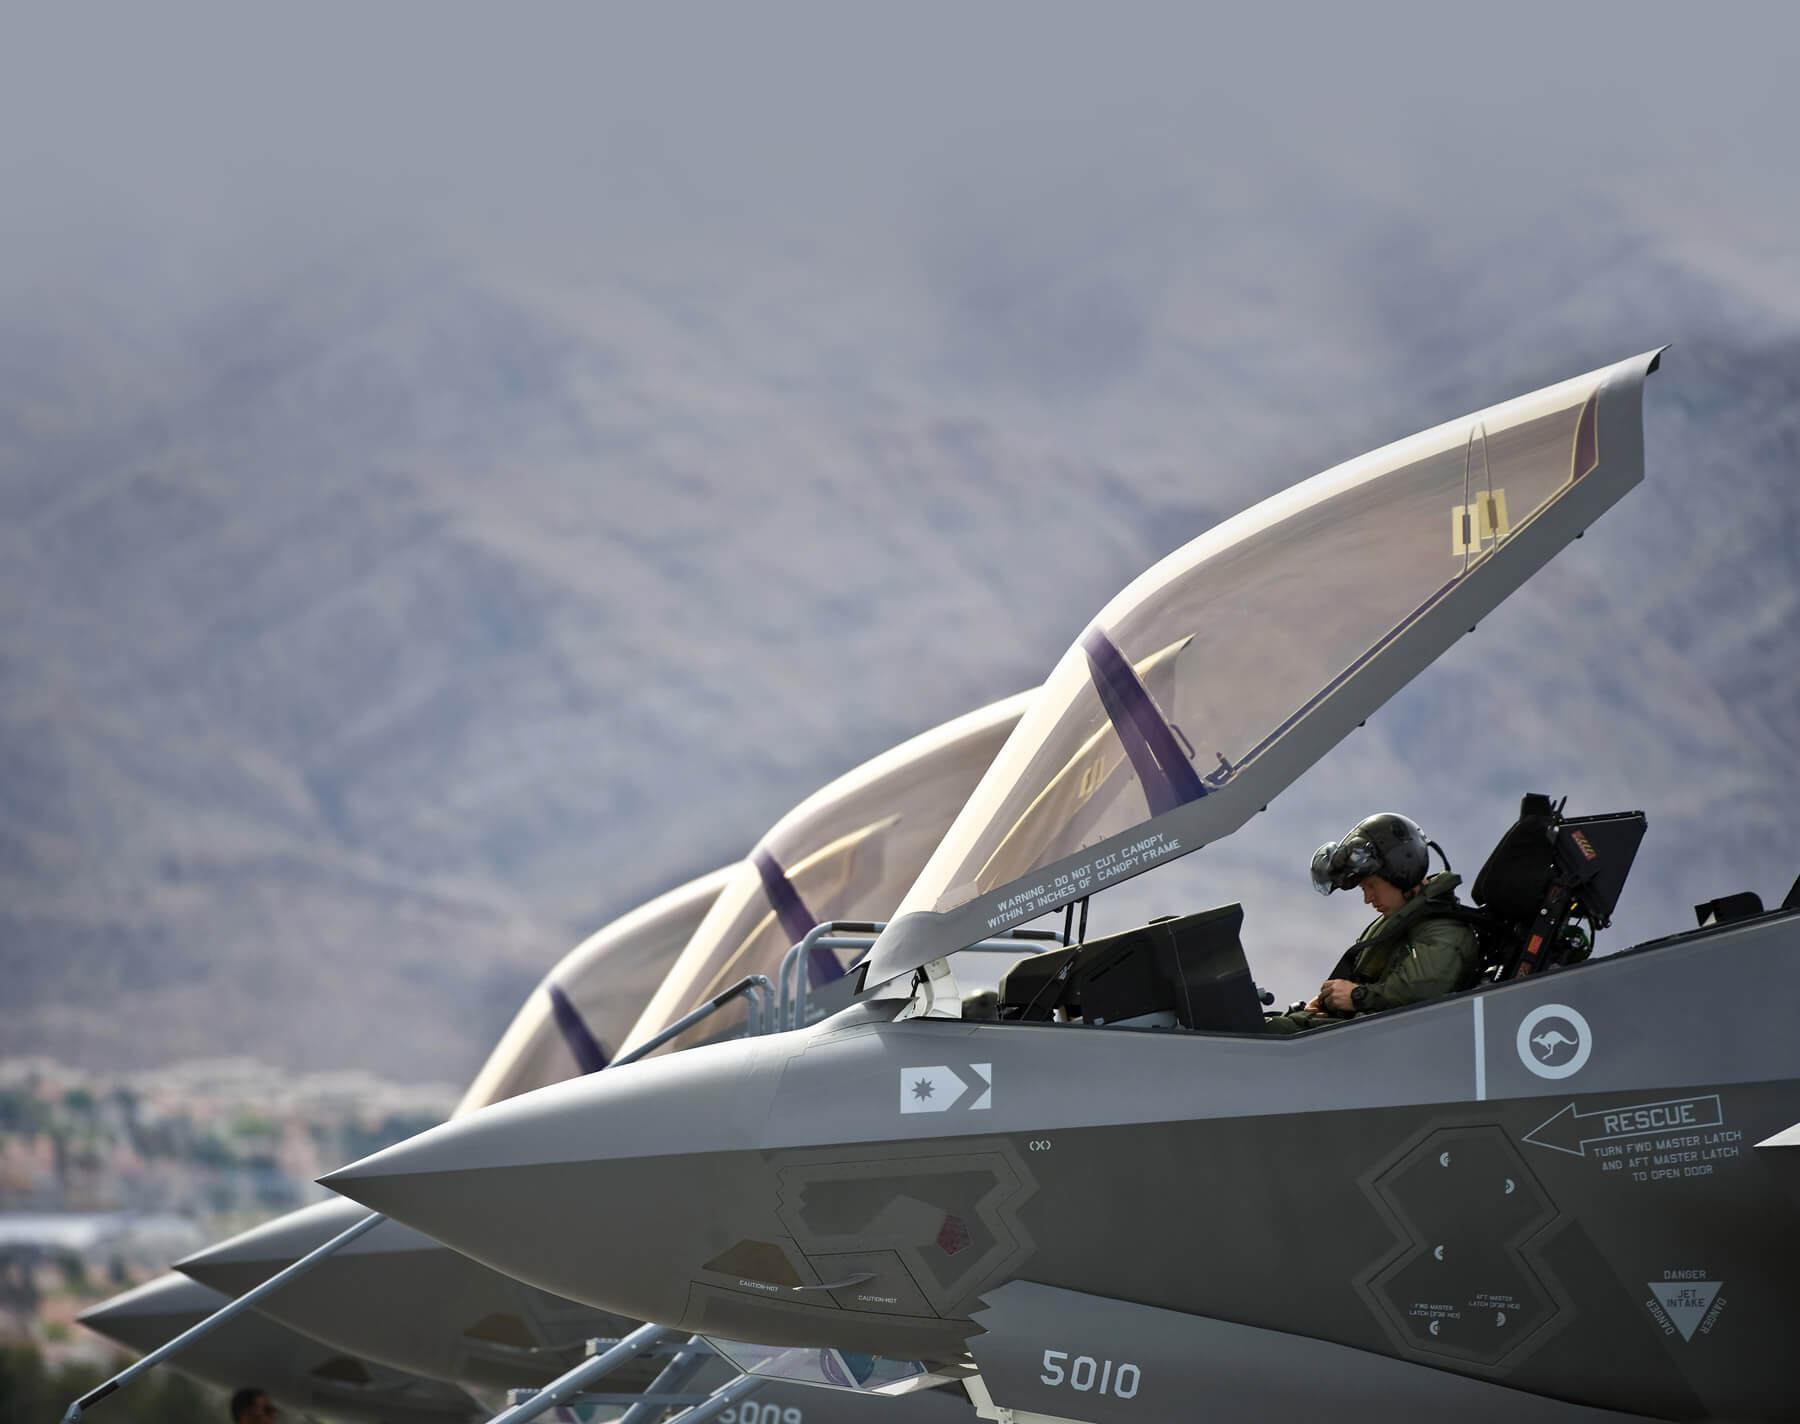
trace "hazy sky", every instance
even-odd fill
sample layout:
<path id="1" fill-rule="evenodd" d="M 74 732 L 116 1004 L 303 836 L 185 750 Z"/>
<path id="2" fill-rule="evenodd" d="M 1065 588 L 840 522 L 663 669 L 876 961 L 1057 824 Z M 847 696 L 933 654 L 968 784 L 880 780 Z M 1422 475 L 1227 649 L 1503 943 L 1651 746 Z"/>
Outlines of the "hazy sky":
<path id="1" fill-rule="evenodd" d="M 585 915 L 708 869 L 817 783 L 899 737 L 1040 677 L 1085 613 L 1200 522 L 1414 428 L 1667 341 L 1747 352 L 1800 331 L 1800 185 L 1795 184 L 1800 10 L 1630 6 L 776 5 L 11 6 L 0 34 L 0 370 L 12 422 L 58 457 L 0 471 L 20 487 L 91 478 L 140 448 L 253 525 L 272 499 L 305 507 L 330 478 L 400 473 L 537 574 L 588 594 L 584 639 L 613 607 L 618 658 L 667 637 L 782 673 L 754 711 L 805 728 L 758 748 L 740 711 L 673 662 L 672 687 L 618 693 L 619 756 L 643 756 L 627 732 L 677 705 L 724 775 L 771 756 L 752 800 L 682 807 L 713 860 L 639 864 Z M 473 673 L 444 681 L 447 717 L 486 712 L 465 766 L 414 766 L 354 780 L 396 827 L 445 820 L 497 845 L 517 829 L 500 810 L 538 807 L 546 783 L 508 780 L 558 758 L 608 765 L 595 717 L 548 719 Z M 168 584 L 142 525 L 116 531 L 143 594 L 95 604 L 96 649 L 59 635 L 51 573 L 80 578 L 39 539 L 15 586 L 41 637 L 17 681 L 34 689 L 57 658 L 103 668 L 110 643 L 155 645 Z M 1367 798 L 1320 768 L 1278 854 L 1249 834 L 1206 859 L 1290 902 L 1307 852 Z M 475 542 L 449 548 L 443 582 L 398 560 L 391 605 L 486 609 L 513 584 L 469 573 Z M 854 630 L 862 702 L 810 696 L 843 649 L 794 650 L 793 628 L 833 616 Z M 368 707 L 320 708 L 335 683 L 277 642 L 287 701 L 356 729 Z M 1702 454 L 1714 446 L 1678 423 L 1680 348 L 1650 413 Z M 1761 607 L 1782 618 L 1791 569 L 1743 558 Z M 451 627 L 403 646 L 462 670 L 466 629 Z M 1638 506 L 1698 493 L 1697 481 L 1662 481 L 1665 441 Z M 578 886 L 581 837 L 534 882 Z M 1767 532 L 1746 502 L 1708 534 Z M 847 582 L 814 548 L 858 550 L 856 587 Z M 681 577 L 680 560 L 705 555 L 711 580 Z M 206 646 L 232 687 L 232 650 Z M 1605 566 L 1606 526 L 1583 553 Z M 627 576 L 661 558 L 663 583 Z M 578 640 L 584 671 L 608 651 Z"/>
<path id="2" fill-rule="evenodd" d="M 1213 204 L 1281 205 L 1273 186 L 1315 183 L 1411 208 L 1439 230 L 1491 234 L 1514 222 L 1601 199 L 1641 206 L 1647 225 L 1716 248 L 1719 262 L 1800 285 L 1790 233 L 1799 210 L 1792 148 L 1800 107 L 1790 75 L 1800 51 L 1800 13 L 1773 5 L 1708 10 L 1672 5 L 1417 7 L 1078 6 L 1035 4 L 970 5 L 372 6 L 13 6 L 0 65 L 0 233 L 12 295 L 123 279 L 135 294 L 209 292 L 272 259 L 403 232 L 523 260 L 728 272 L 771 244 L 799 243 L 883 275 L 943 227 L 972 224 L 1000 239 L 1070 222 L 1078 230 L 1201 186 Z M 1290 235 L 1328 250 L 1339 233 Z"/>

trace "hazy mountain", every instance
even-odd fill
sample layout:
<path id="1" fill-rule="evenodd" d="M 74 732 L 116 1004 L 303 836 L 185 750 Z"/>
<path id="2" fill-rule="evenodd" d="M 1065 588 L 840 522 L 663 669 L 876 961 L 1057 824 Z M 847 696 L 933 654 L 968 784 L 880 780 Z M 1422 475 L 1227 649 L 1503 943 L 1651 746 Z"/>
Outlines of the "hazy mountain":
<path id="1" fill-rule="evenodd" d="M 580 935 L 659 890 L 730 859 L 814 786 L 915 731 L 1040 679 L 1090 614 L 1137 571 L 1242 505 L 1375 443 L 1669 339 L 1680 343 L 1648 388 L 1649 481 L 1244 834 L 1094 905 L 1100 925 L 1205 898 L 1244 898 L 1263 976 L 1286 994 L 1307 990 L 1361 920 L 1306 889 L 1306 855 L 1368 809 L 1411 809 L 1472 869 L 1528 790 L 1568 791 L 1582 810 L 1647 809 L 1652 822 L 1621 930 L 1639 937 L 1680 928 L 1694 900 L 1745 887 L 1777 900 L 1800 867 L 1800 656 L 1796 656 L 1800 327 L 1681 246 L 1602 206 L 1530 229 L 1448 239 L 1376 198 L 1274 188 L 1264 194 L 1119 191 L 1081 223 L 970 219 L 893 234 L 886 286 L 864 281 L 867 252 L 803 243 L 718 270 L 539 271 L 419 244 L 350 246 L 139 311 L 115 294 L 19 305 L 0 326 L 0 980 L 0 1044 L 112 1067 L 239 1051 L 309 1068 L 347 1060 L 404 1078 L 469 1072 L 535 977 Z M 1340 227 L 1302 239 L 1307 215 L 1331 210 Z"/>

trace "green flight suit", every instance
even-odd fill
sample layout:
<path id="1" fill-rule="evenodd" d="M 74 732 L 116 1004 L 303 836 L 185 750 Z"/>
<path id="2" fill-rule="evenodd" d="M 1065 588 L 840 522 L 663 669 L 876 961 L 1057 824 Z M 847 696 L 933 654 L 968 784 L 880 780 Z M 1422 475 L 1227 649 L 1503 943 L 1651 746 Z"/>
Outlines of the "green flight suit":
<path id="1" fill-rule="evenodd" d="M 1479 953 L 1473 928 L 1462 920 L 1431 914 L 1432 910 L 1454 900 L 1460 877 L 1447 871 L 1427 879 L 1421 892 L 1390 915 L 1379 916 L 1361 934 L 1355 944 L 1368 946 L 1356 954 L 1347 974 L 1335 974 L 1367 987 L 1363 1012 L 1373 1012 L 1419 1002 L 1474 985 L 1479 972 Z M 1298 1009 L 1265 1021 L 1266 1031 L 1291 1034 L 1356 1016 L 1339 1014 L 1313 1014 Z"/>

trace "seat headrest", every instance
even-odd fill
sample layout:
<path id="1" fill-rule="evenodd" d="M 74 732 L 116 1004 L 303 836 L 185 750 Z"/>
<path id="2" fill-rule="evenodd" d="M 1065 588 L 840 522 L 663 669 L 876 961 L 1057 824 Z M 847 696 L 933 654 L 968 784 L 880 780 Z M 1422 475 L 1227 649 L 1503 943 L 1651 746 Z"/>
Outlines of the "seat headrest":
<path id="1" fill-rule="evenodd" d="M 1505 833 L 1478 873 L 1470 890 L 1472 901 L 1507 921 L 1523 921 L 1532 918 L 1542 903 L 1556 868 L 1556 853 L 1551 833 L 1554 813 L 1548 796 L 1530 793 L 1522 798 L 1520 818 Z"/>

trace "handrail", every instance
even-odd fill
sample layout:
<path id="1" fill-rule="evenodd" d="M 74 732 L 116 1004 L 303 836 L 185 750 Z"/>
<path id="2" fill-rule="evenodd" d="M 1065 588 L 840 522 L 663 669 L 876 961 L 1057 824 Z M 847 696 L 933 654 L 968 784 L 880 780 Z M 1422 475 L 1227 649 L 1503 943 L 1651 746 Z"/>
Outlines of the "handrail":
<path id="1" fill-rule="evenodd" d="M 671 1373 L 684 1366 L 688 1375 L 712 1359 L 721 1358 L 697 1335 L 688 1341 L 694 1352 L 681 1354 L 650 1387 L 638 1396 L 619 1422 L 658 1417 L 671 1407 L 677 1411 L 665 1417 L 665 1424 L 698 1424 L 771 1381 L 771 1377 L 742 1371 L 707 1396 L 678 1395 L 661 1387 Z M 511 1390 L 511 1406 L 488 1424 L 523 1424 L 560 1405 L 609 1404 L 627 1396 L 590 1393 L 587 1386 L 616 1366 L 620 1349 L 629 1348 L 624 1342 L 603 1358 L 613 1362 L 599 1365 L 591 1358 L 541 1390 Z"/>
<path id="2" fill-rule="evenodd" d="M 524 1424 L 581 1393 L 587 1385 L 601 1378 L 642 1351 L 654 1345 L 672 1333 L 665 1327 L 646 1323 L 602 1351 L 591 1355 L 524 1400 L 510 1406 L 492 1418 L 489 1424 Z"/>
<path id="3" fill-rule="evenodd" d="M 815 926 L 786 952 L 778 971 L 779 1001 L 777 1012 L 777 1032 L 801 1026 L 804 1012 L 795 1002 L 804 999 L 810 980 L 800 966 L 814 948 L 867 948 L 886 926 L 886 922 L 861 920 L 826 921 Z"/>
<path id="4" fill-rule="evenodd" d="M 804 1026 L 810 979 L 805 968 L 812 948 L 843 949 L 869 949 L 886 926 L 886 921 L 829 921 L 816 926 L 786 951 L 777 974 L 779 993 L 775 1032 L 786 1031 Z M 964 950 L 993 950 L 1011 948 L 1019 941 L 1064 942 L 1056 931 L 1019 927 L 968 946 Z"/>
<path id="5" fill-rule="evenodd" d="M 703 1005 L 684 1016 L 635 1049 L 614 1059 L 608 1070 L 639 1059 L 670 1041 L 695 1024 L 710 1016 L 738 997 L 750 999 L 751 1035 L 768 1032 L 774 1001 L 774 986 L 765 975 L 751 975 L 745 977 Z"/>
<path id="6" fill-rule="evenodd" d="M 723 1385 L 706 1401 L 666 1417 L 665 1424 L 700 1424 L 767 1382 L 766 1378 L 745 1373 Z"/>
<path id="7" fill-rule="evenodd" d="M 645 1391 L 643 1397 L 629 1406 L 616 1424 L 649 1424 L 664 1414 L 664 1406 L 650 1401 L 655 1397 L 674 1393 L 686 1387 L 696 1373 L 717 1356 L 700 1335 L 695 1335 L 679 1347 L 678 1351 Z"/>
<path id="8" fill-rule="evenodd" d="M 63 1424 L 76 1424 L 85 1411 L 148 1370 L 219 1327 L 297 1276 L 303 1274 L 318 1262 L 367 1232 L 387 1219 L 383 1214 L 372 1212 L 330 1240 L 163 1344 L 69 1405 L 63 1416 Z"/>

